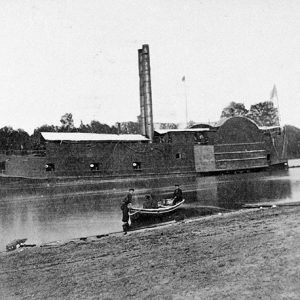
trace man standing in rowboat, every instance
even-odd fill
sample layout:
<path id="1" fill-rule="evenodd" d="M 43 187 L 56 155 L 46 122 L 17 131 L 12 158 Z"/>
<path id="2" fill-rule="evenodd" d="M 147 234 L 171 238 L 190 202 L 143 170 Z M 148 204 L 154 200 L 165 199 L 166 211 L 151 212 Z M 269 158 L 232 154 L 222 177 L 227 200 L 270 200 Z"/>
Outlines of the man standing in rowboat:
<path id="1" fill-rule="evenodd" d="M 129 229 L 129 222 L 128 224 L 129 218 L 129 207 L 131 206 L 133 193 L 134 193 L 134 189 L 130 187 L 129 192 L 125 198 L 121 201 L 122 219 L 123 223 L 122 227 L 123 227 L 124 234 L 127 234 L 127 232 Z"/>
<path id="2" fill-rule="evenodd" d="M 175 189 L 173 195 L 173 205 L 174 205 L 182 201 L 183 197 L 183 195 L 182 191 L 179 187 L 179 184 L 175 184 Z"/>

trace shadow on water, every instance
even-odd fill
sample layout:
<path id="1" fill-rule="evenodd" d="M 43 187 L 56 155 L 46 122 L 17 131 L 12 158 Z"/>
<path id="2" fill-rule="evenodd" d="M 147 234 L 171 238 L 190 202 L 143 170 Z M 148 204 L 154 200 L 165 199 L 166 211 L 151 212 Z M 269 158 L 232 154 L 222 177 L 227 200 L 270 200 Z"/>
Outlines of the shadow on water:
<path id="1" fill-rule="evenodd" d="M 293 169 L 288 171 L 251 173 L 219 176 L 198 177 L 188 176 L 178 176 L 174 178 L 161 178 L 155 177 L 144 180 L 138 179 L 131 182 L 127 180 L 121 181 L 79 180 L 68 182 L 43 182 L 38 184 L 31 182 L 0 182 L 0 250 L 13 239 L 27 237 L 29 243 L 40 243 L 58 240 L 64 240 L 78 237 L 104 234 L 121 230 L 122 226 L 121 218 L 120 201 L 126 194 L 129 187 L 135 187 L 134 206 L 141 206 L 146 194 L 150 194 L 158 200 L 171 197 L 175 183 L 179 183 L 184 192 L 184 197 L 186 201 L 182 207 L 169 215 L 158 218 L 142 220 L 140 227 L 159 223 L 201 216 L 229 210 L 242 208 L 242 204 L 263 202 L 286 201 L 295 201 L 299 199 L 300 193 L 300 169 Z"/>
<path id="2" fill-rule="evenodd" d="M 215 214 L 217 213 L 240 209 L 246 204 L 250 203 L 271 202 L 288 199 L 292 201 L 292 186 L 297 187 L 297 181 L 292 183 L 289 171 L 284 170 L 279 171 L 225 175 L 201 177 L 197 177 L 192 181 L 185 183 L 182 187 L 184 191 L 186 202 L 183 207 L 174 212 L 164 216 L 152 217 L 154 216 L 142 216 L 133 222 L 133 229 L 139 228 L 175 220 L 179 220 Z M 166 194 L 162 193 L 159 198 L 163 198 Z M 295 193 L 299 194 L 300 189 L 296 189 Z M 154 197 L 158 195 L 151 194 Z M 299 176 L 300 172 L 296 175 Z"/>
<path id="3" fill-rule="evenodd" d="M 245 204 L 249 203 L 264 202 L 268 202 L 282 199 L 291 198 L 292 192 L 292 186 L 288 171 L 282 171 L 278 172 L 272 172 L 238 174 L 223 176 L 200 178 L 196 178 L 197 188 L 197 204 L 200 204 L 204 206 L 208 205 L 228 209 L 239 209 Z"/>

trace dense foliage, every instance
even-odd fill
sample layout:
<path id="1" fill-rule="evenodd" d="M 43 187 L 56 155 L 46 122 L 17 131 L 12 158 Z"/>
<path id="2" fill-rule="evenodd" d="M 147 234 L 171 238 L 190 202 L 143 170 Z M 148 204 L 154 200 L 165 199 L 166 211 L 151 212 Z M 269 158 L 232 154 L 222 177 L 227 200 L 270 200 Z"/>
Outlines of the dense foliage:
<path id="1" fill-rule="evenodd" d="M 6 126 L 0 129 L 0 150 L 5 151 L 12 149 L 20 151 L 28 149 L 32 149 L 32 140 L 28 133 L 21 129 L 14 130 L 12 127 L 8 127 Z"/>
<path id="2" fill-rule="evenodd" d="M 236 116 L 244 116 L 252 120 L 259 126 L 278 126 L 279 122 L 278 109 L 274 105 L 272 101 L 265 101 L 252 105 L 248 111 L 245 107 L 244 104 L 240 103 L 232 102 L 226 107 L 223 110 L 221 114 L 221 118 L 226 118 Z"/>
<path id="3" fill-rule="evenodd" d="M 251 119 L 259 126 L 277 126 L 279 125 L 279 121 L 278 110 L 274 105 L 272 101 L 268 101 L 264 102 L 261 102 L 257 104 L 253 105 L 251 105 L 250 109 L 247 115 L 246 116 Z"/>
<path id="4" fill-rule="evenodd" d="M 288 142 L 287 147 L 287 152 L 288 158 L 300 158 L 300 129 L 296 127 L 290 125 L 286 125 L 285 127 L 286 133 L 286 137 Z"/>
<path id="5" fill-rule="evenodd" d="M 29 150 L 43 150 L 44 146 L 43 142 L 41 138 L 41 132 L 73 132 L 94 133 L 117 134 L 139 134 L 139 123 L 130 121 L 128 122 L 121 122 L 111 126 L 103 124 L 98 121 L 94 120 L 89 123 L 91 124 L 83 124 L 83 121 L 77 129 L 74 125 L 73 117 L 71 113 L 66 113 L 60 118 L 61 126 L 48 125 L 46 124 L 36 128 L 31 136 L 28 133 L 21 129 L 14 130 L 12 127 L 4 127 L 0 129 L 0 151 L 5 152 L 12 150 L 16 153 L 20 152 L 25 152 Z"/>
<path id="6" fill-rule="evenodd" d="M 221 114 L 221 118 L 227 118 L 235 116 L 246 116 L 248 112 L 248 110 L 246 109 L 244 104 L 242 103 L 231 102 L 228 106 L 224 108 Z"/>
<path id="7" fill-rule="evenodd" d="M 178 127 L 178 125 L 174 123 L 160 123 L 160 128 L 158 129 L 177 129 Z M 192 122 L 194 121 L 189 121 Z"/>

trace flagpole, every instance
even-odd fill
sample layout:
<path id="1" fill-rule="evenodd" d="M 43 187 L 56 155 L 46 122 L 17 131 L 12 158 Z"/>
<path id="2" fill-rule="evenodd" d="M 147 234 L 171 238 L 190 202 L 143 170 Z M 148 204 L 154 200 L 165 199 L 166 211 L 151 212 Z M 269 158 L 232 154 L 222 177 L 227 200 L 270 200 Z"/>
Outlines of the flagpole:
<path id="1" fill-rule="evenodd" d="M 278 115 L 279 127 L 281 124 L 281 118 L 279 104 L 279 100 L 278 95 L 276 92 L 277 106 L 278 111 Z"/>
<path id="2" fill-rule="evenodd" d="M 187 99 L 187 95 L 186 84 L 185 75 L 184 77 L 183 75 L 182 80 L 184 87 L 185 103 L 185 111 L 186 123 L 186 127 L 188 127 L 188 110 Z"/>

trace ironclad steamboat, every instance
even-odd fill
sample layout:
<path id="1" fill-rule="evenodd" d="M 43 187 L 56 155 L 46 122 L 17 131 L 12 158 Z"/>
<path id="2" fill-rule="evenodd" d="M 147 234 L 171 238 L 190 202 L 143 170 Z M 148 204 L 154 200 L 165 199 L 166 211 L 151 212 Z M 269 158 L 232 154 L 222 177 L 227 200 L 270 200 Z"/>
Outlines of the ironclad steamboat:
<path id="1" fill-rule="evenodd" d="M 252 121 L 244 117 L 234 117 L 222 120 L 214 124 L 198 124 L 186 129 L 176 129 L 154 130 L 153 119 L 149 48 L 147 44 L 143 46 L 138 52 L 140 87 L 140 112 L 139 121 L 141 134 L 106 134 L 55 132 L 41 132 L 41 138 L 45 144 L 45 151 L 38 155 L 1 155 L 0 167 L 3 175 L 7 176 L 37 178 L 53 178 L 94 177 L 104 178 L 111 177 L 131 177 L 157 175 L 190 174 L 198 174 L 207 175 L 215 173 L 245 171 L 265 169 L 275 166 L 287 166 L 285 131 L 278 126 L 272 127 L 259 127 Z"/>

